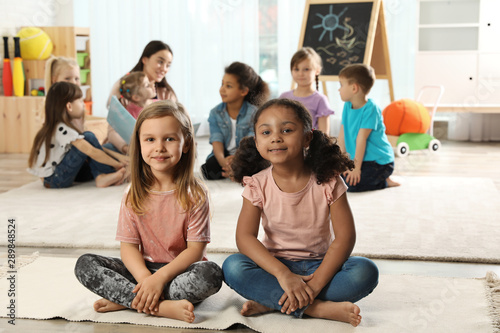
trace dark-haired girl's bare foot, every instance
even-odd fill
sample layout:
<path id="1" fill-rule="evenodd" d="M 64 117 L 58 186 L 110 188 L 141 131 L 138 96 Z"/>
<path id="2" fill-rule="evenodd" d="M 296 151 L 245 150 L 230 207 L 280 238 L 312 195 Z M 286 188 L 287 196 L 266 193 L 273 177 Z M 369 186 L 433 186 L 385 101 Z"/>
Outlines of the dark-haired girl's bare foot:
<path id="1" fill-rule="evenodd" d="M 261 304 L 251 300 L 250 300 L 246 302 L 245 302 L 241 310 L 241 315 L 245 316 L 249 316 L 253 315 L 266 313 L 274 311 L 274 309 L 266 307 L 267 306 L 261 305 Z"/>
<path id="2" fill-rule="evenodd" d="M 304 313 L 311 317 L 327 319 L 349 323 L 354 327 L 358 326 L 361 320 L 360 311 L 358 306 L 350 302 L 339 302 L 323 301 L 316 299 L 313 304 L 306 309 Z"/>

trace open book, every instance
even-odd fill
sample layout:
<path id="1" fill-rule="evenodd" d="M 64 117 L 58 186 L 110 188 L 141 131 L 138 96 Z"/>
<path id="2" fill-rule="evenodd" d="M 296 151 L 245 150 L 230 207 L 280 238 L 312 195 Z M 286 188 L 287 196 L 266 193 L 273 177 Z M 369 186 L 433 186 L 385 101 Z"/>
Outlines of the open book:
<path id="1" fill-rule="evenodd" d="M 133 117 L 125 108 L 119 101 L 116 96 L 112 96 L 108 112 L 107 120 L 110 125 L 125 141 L 128 145 L 130 142 L 130 140 L 136 121 Z"/>

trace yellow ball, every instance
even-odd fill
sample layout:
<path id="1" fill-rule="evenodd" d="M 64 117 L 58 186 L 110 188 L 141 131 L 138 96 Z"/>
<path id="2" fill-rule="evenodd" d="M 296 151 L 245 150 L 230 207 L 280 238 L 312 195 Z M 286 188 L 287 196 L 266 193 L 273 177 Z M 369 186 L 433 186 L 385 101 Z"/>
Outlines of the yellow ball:
<path id="1" fill-rule="evenodd" d="M 47 33 L 40 29 L 35 27 L 27 27 L 21 29 L 16 36 L 20 37 L 20 45 L 21 57 L 26 60 L 43 60 L 48 58 L 51 54 L 53 49 L 53 45 L 51 40 Z"/>

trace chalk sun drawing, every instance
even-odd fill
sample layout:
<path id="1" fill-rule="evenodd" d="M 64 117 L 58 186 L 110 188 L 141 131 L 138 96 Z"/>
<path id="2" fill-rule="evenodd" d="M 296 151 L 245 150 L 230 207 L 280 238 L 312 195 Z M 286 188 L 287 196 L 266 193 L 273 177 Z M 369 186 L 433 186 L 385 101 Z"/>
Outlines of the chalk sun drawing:
<path id="1" fill-rule="evenodd" d="M 312 29 L 317 29 L 322 28 L 324 29 L 319 38 L 319 41 L 321 41 L 326 33 L 329 32 L 330 41 L 333 41 L 333 31 L 339 28 L 344 30 L 348 30 L 346 27 L 339 25 L 340 17 L 347 11 L 347 7 L 344 8 L 341 13 L 337 15 L 333 13 L 333 5 L 330 5 L 329 10 L 329 14 L 323 15 L 316 13 L 316 15 L 322 19 L 321 24 L 314 25 Z"/>

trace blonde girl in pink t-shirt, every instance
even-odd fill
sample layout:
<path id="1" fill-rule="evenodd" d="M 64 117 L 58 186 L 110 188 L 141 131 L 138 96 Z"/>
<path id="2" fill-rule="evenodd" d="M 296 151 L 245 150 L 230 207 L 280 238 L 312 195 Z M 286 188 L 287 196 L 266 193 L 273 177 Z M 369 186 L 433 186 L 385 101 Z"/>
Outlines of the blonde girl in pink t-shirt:
<path id="1" fill-rule="evenodd" d="M 200 180 L 194 177 L 195 147 L 193 126 L 187 113 L 179 102 L 159 101 L 148 106 L 139 114 L 131 141 L 131 185 L 121 204 L 116 239 L 120 241 L 121 259 L 88 254 L 81 256 L 76 263 L 75 274 L 83 285 L 103 298 L 94 303 L 95 312 L 106 312 L 129 308 L 146 314 L 193 322 L 195 318 L 193 305 L 216 293 L 222 285 L 222 270 L 216 263 L 206 261 L 206 246 L 210 239 L 209 221 L 210 215 L 207 194 Z"/>
<path id="2" fill-rule="evenodd" d="M 354 168 L 354 163 L 342 153 L 334 141 L 323 133 L 312 129 L 312 119 L 306 108 L 299 102 L 287 99 L 270 100 L 258 109 L 254 117 L 255 136 L 243 139 L 232 163 L 233 179 L 245 185 L 243 204 L 236 229 L 236 241 L 240 253 L 229 256 L 223 264 L 224 280 L 235 291 L 249 300 L 243 306 L 241 313 L 244 317 L 277 310 L 300 318 L 305 314 L 312 317 L 341 321 L 357 326 L 361 322 L 360 309 L 354 303 L 372 292 L 378 282 L 378 269 L 370 259 L 350 256 L 355 243 L 356 233 L 352 214 L 346 196 L 347 187 L 339 175 L 346 170 Z M 261 219 L 265 234 L 262 242 L 257 238 Z"/>

